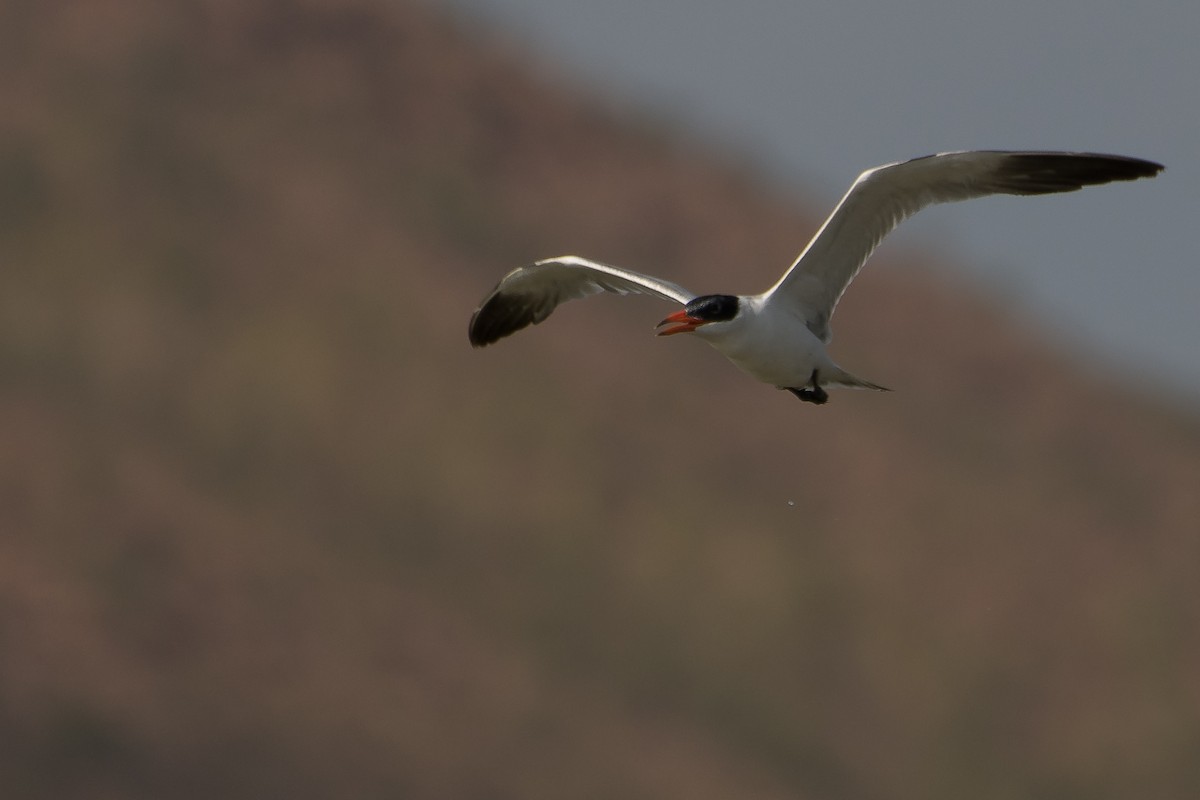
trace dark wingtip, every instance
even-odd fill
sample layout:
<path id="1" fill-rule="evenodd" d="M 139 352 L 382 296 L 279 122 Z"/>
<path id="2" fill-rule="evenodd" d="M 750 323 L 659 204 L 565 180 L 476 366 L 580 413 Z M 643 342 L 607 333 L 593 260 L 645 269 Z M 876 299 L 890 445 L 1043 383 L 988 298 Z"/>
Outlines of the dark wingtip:
<path id="1" fill-rule="evenodd" d="M 502 292 L 495 292 L 484 300 L 472 315 L 469 325 L 468 336 L 471 345 L 476 348 L 485 347 L 524 328 L 537 321 L 525 302 Z"/>
<path id="2" fill-rule="evenodd" d="M 1079 155 L 1084 167 L 1080 170 L 1086 176 L 1093 175 L 1100 180 L 1131 180 L 1156 176 L 1165 169 L 1164 165 L 1152 161 L 1126 156 L 1084 153 Z"/>
<path id="3" fill-rule="evenodd" d="M 475 310 L 470 319 L 468 331 L 468 337 L 471 345 L 475 348 L 480 348 L 492 343 L 496 339 L 487 337 L 483 333 L 482 328 L 476 324 L 482 307 Z"/>
<path id="4" fill-rule="evenodd" d="M 1153 177 L 1165 170 L 1165 166 L 1159 163 L 1151 161 L 1139 159 L 1130 159 L 1140 167 L 1140 171 L 1133 177 Z"/>
<path id="5" fill-rule="evenodd" d="M 1096 153 L 1068 153 L 1031 152 L 1010 154 L 1000 169 L 1001 180 L 1013 181 L 1013 187 L 1020 193 L 1042 193 L 1069 191 L 1091 185 L 1153 177 L 1165 169 L 1162 164 L 1133 157 Z"/>
<path id="6" fill-rule="evenodd" d="M 472 347 L 479 348 L 490 345 L 512 331 L 502 332 L 496 321 L 494 316 L 487 313 L 488 304 L 484 302 L 471 316 L 468 331 L 468 337 Z"/>

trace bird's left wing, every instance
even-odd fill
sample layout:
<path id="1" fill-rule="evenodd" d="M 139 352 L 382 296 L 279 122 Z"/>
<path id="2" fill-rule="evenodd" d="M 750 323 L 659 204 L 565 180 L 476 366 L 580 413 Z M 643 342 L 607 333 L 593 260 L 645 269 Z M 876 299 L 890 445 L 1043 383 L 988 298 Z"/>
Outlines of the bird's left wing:
<path id="1" fill-rule="evenodd" d="M 514 269 L 487 295 L 470 319 L 469 340 L 475 348 L 488 345 L 529 325 L 543 322 L 560 303 L 602 292 L 651 295 L 685 304 L 695 297 L 693 293 L 673 283 L 650 276 L 574 256 L 561 256 Z"/>

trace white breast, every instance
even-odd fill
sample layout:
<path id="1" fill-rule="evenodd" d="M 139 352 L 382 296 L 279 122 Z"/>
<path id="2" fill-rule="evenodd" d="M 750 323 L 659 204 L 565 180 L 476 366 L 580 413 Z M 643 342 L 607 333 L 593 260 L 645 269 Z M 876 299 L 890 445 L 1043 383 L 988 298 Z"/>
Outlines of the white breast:
<path id="1" fill-rule="evenodd" d="M 827 355 L 825 345 L 814 335 L 800 315 L 781 309 L 779 303 L 769 308 L 764 307 L 761 296 L 743 298 L 740 312 L 736 318 L 728 322 L 701 326 L 696 333 L 743 370 L 760 381 L 779 387 L 803 387 L 809 383 L 814 369 L 829 370 L 837 369 Z"/>

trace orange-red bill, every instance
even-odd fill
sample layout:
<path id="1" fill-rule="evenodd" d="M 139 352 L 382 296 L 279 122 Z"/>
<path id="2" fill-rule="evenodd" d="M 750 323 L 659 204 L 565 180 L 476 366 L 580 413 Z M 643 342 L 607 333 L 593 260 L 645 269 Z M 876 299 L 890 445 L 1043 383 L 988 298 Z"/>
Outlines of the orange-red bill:
<path id="1" fill-rule="evenodd" d="M 680 333 L 692 332 L 698 327 L 706 322 L 706 320 L 689 316 L 685 310 L 680 310 L 669 315 L 660 322 L 656 327 L 661 327 L 668 324 L 672 326 L 658 331 L 659 336 L 673 335 Z"/>

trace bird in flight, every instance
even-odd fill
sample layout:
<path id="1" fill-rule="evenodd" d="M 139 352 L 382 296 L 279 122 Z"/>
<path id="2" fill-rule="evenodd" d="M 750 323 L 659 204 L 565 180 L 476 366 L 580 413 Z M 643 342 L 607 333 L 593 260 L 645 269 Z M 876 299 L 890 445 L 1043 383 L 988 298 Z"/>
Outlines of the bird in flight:
<path id="1" fill-rule="evenodd" d="M 998 194 L 1035 195 L 1074 191 L 1083 187 L 1156 176 L 1163 165 L 1125 156 L 1067 152 L 966 151 L 944 153 L 876 167 L 859 176 L 811 241 L 773 287 L 757 295 L 696 294 L 666 280 L 574 256 L 554 257 L 512 270 L 485 298 L 470 319 L 469 340 L 474 347 L 486 346 L 525 327 L 544 321 L 561 302 L 603 292 L 657 296 L 683 305 L 656 325 L 660 336 L 690 333 L 702 338 L 752 377 L 818 405 L 828 401 L 827 386 L 887 390 L 883 387 L 850 374 L 833 361 L 826 350 L 831 338 L 830 319 L 842 294 L 883 238 L 904 220 L 929 205 Z"/>

